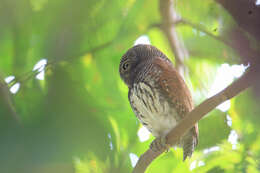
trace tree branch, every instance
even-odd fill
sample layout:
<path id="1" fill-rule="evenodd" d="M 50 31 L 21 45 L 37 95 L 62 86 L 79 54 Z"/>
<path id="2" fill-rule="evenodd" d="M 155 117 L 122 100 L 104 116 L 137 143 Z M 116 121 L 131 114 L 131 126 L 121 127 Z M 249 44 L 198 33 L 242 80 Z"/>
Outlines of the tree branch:
<path id="1" fill-rule="evenodd" d="M 224 8 L 226 9 L 236 22 L 239 27 L 234 28 L 228 35 L 231 43 L 231 47 L 237 51 L 239 55 L 243 58 L 243 62 L 251 64 L 260 68 L 260 51 L 259 47 L 260 39 L 260 8 L 256 4 L 256 0 L 214 0 L 218 3 Z M 258 81 L 254 88 L 255 95 L 254 96 L 259 98 L 260 94 L 259 90 L 260 88 L 260 82 Z M 252 46 L 252 39 L 256 40 L 256 47 Z M 251 35 L 251 37 L 248 36 Z"/>
<path id="2" fill-rule="evenodd" d="M 180 38 L 179 38 L 177 33 L 176 30 L 175 25 L 180 19 L 180 18 L 173 7 L 173 0 L 161 0 L 160 3 L 160 11 L 162 18 L 162 22 L 161 27 L 160 27 L 168 40 L 173 53 L 175 57 L 175 62 L 176 60 L 175 66 L 178 72 L 183 75 L 184 72 L 186 71 L 184 66 L 183 63 L 186 58 L 188 58 L 188 52 L 184 46 L 184 44 Z"/>
<path id="3" fill-rule="evenodd" d="M 259 21 L 260 15 L 260 8 L 256 6 L 255 1 L 256 0 L 214 0 L 226 9 L 232 16 L 238 25 L 243 29 L 249 33 L 253 36 L 258 40 L 260 40 L 260 19 Z"/>
<path id="4" fill-rule="evenodd" d="M 167 134 L 166 139 L 166 144 L 173 146 L 179 139 L 203 117 L 208 113 L 211 111 L 220 104 L 229 99 L 237 95 L 242 91 L 246 89 L 254 83 L 257 78 L 257 75 L 259 75 L 259 71 L 256 70 L 256 68 L 250 67 L 244 75 L 239 78 L 226 88 L 217 94 L 206 100 L 199 105 L 186 115 L 184 119 L 178 124 Z M 141 155 L 133 171 L 133 173 L 143 173 L 152 161 L 156 158 L 162 153 L 165 151 L 161 150 L 163 151 L 154 152 L 150 149 L 149 149 L 142 155 Z"/>

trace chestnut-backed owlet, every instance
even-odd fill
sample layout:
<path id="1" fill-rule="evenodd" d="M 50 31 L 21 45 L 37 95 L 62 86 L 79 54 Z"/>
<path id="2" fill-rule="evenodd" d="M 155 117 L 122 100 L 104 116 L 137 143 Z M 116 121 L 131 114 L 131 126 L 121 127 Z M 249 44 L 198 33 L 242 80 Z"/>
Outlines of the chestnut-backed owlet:
<path id="1" fill-rule="evenodd" d="M 193 106 L 192 98 L 189 90 L 184 81 L 171 62 L 160 50 L 153 46 L 140 44 L 129 49 L 123 56 L 120 63 L 119 71 L 122 79 L 129 89 L 128 98 L 134 113 L 139 120 L 139 121 L 158 139 L 152 142 L 151 147 L 154 150 L 161 150 L 160 146 L 164 146 L 166 144 L 157 144 L 165 141 L 165 137 L 170 130 L 175 127 L 186 114 L 192 110 Z M 191 156 L 198 142 L 198 126 L 197 124 L 193 127 L 181 137 L 177 145 L 183 147 L 183 160 L 185 160 L 187 156 Z"/>

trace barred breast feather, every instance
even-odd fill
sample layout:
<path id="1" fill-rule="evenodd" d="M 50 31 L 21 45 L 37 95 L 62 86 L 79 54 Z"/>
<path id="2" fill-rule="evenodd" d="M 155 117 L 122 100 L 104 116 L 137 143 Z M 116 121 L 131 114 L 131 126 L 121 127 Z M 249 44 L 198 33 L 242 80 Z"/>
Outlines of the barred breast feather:
<path id="1" fill-rule="evenodd" d="M 135 84 L 129 93 L 129 99 L 133 110 L 137 117 L 144 126 L 156 137 L 162 136 L 167 134 L 177 123 L 177 114 L 175 110 L 170 107 L 170 105 L 156 89 L 151 87 L 149 84 L 142 82 L 138 82 L 140 83 Z"/>

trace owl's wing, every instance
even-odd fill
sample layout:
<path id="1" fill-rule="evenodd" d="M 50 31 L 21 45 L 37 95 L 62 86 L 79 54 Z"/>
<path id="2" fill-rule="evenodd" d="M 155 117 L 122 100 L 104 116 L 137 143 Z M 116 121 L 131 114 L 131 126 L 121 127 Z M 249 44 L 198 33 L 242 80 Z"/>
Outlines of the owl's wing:
<path id="1" fill-rule="evenodd" d="M 190 91 L 184 81 L 180 75 L 169 61 L 164 61 L 166 60 L 159 57 L 156 57 L 153 61 L 154 66 L 161 70 L 161 74 L 160 76 L 158 85 L 162 88 L 166 95 L 172 103 L 172 104 L 180 117 L 181 118 L 182 118 L 189 112 L 193 109 L 193 103 Z M 198 125 L 196 124 L 191 130 L 195 137 L 198 138 Z"/>

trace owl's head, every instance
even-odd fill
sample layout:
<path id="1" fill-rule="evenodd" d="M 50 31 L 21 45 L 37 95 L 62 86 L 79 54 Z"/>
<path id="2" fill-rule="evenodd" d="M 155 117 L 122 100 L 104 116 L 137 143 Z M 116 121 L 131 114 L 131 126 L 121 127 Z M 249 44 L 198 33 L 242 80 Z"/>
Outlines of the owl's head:
<path id="1" fill-rule="evenodd" d="M 133 83 L 135 79 L 142 71 L 146 70 L 152 62 L 152 60 L 156 57 L 160 57 L 168 61 L 170 61 L 168 59 L 160 50 L 153 46 L 144 44 L 140 44 L 131 48 L 122 56 L 119 67 L 119 72 L 121 77 L 126 84 L 127 84 L 129 88 Z"/>

